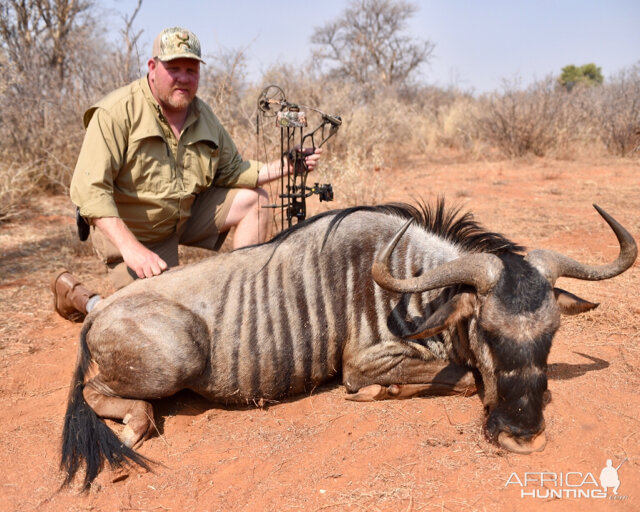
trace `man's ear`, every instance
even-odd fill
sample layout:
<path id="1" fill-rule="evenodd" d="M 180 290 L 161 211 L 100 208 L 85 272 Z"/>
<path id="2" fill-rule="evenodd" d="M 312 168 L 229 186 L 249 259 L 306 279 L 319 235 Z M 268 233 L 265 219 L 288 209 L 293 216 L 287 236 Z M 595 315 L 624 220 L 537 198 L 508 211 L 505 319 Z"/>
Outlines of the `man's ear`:
<path id="1" fill-rule="evenodd" d="M 557 303 L 562 314 L 569 315 L 576 315 L 593 309 L 597 307 L 600 303 L 592 303 L 581 298 L 571 293 L 559 288 L 554 288 L 554 292 Z"/>
<path id="2" fill-rule="evenodd" d="M 154 73 L 157 66 L 157 62 L 155 58 L 150 58 L 147 62 L 149 73 Z"/>

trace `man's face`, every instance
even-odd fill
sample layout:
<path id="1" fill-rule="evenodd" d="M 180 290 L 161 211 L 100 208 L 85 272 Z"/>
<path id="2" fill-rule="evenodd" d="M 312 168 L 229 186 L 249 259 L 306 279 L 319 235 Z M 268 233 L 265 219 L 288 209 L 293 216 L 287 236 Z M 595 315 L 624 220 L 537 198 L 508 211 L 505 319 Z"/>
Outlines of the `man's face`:
<path id="1" fill-rule="evenodd" d="M 181 112 L 186 110 L 196 95 L 198 87 L 200 62 L 194 59 L 181 58 L 165 62 L 155 59 L 150 59 L 148 63 L 150 87 L 154 96 L 165 112 Z"/>

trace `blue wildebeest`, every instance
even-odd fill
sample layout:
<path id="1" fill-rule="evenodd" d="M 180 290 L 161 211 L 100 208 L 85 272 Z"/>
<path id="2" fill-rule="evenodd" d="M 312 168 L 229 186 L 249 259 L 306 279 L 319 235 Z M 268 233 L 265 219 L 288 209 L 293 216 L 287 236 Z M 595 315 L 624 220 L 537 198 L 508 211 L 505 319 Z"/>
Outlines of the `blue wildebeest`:
<path id="1" fill-rule="evenodd" d="M 63 434 L 62 463 L 68 484 L 86 462 L 85 487 L 95 478 L 105 458 L 113 467 L 130 460 L 147 467 L 147 459 L 132 449 L 153 433 L 153 411 L 148 399 L 163 398 L 188 388 L 214 402 L 237 405 L 300 394 L 340 374 L 349 398 L 362 401 L 430 394 L 472 394 L 478 382 L 486 412 L 485 433 L 506 449 L 524 454 L 545 448 L 543 409 L 547 392 L 546 366 L 552 339 L 559 326 L 561 313 L 576 314 L 597 306 L 553 286 L 560 276 L 589 280 L 609 279 L 628 269 L 636 259 L 637 247 L 631 235 L 607 213 L 596 207 L 618 238 L 621 253 L 613 263 L 599 266 L 584 265 L 553 251 L 536 250 L 523 255 L 523 249 L 501 235 L 483 230 L 468 214 L 447 210 L 442 200 L 433 206 L 386 205 L 327 212 L 283 232 L 268 243 L 217 256 L 134 283 L 106 299 L 86 319 L 81 332 L 78 361 L 71 387 Z M 126 423 L 120 441 L 99 417 L 118 419 Z"/>

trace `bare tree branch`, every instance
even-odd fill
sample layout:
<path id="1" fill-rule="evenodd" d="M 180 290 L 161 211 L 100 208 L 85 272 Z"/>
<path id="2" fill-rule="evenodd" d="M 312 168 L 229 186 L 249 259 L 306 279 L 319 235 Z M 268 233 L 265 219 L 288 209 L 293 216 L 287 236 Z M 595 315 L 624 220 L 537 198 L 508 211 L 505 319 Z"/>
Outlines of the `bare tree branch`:
<path id="1" fill-rule="evenodd" d="M 133 32 L 133 23 L 142 6 L 143 0 L 138 0 L 137 5 L 133 12 L 130 16 L 123 16 L 124 26 L 120 31 L 122 39 L 125 45 L 125 49 L 121 58 L 123 62 L 120 68 L 122 71 L 122 81 L 127 82 L 135 78 L 140 73 L 140 56 L 138 50 L 138 41 L 144 30 Z"/>
<path id="2" fill-rule="evenodd" d="M 401 0 L 353 0 L 338 20 L 330 22 L 314 31 L 311 42 L 319 47 L 314 53 L 314 57 L 330 65 L 327 73 L 365 85 L 378 84 L 386 86 L 407 84 L 420 66 L 428 61 L 435 47 L 431 41 L 417 41 L 403 34 L 407 24 L 407 20 L 413 16 L 417 9 L 415 5 Z"/>

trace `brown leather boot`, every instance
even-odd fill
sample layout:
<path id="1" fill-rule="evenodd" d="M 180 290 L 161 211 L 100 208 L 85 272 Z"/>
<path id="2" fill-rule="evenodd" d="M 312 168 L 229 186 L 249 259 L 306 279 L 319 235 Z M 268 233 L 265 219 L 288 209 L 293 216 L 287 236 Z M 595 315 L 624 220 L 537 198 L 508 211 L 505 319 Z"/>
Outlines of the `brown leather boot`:
<path id="1" fill-rule="evenodd" d="M 51 283 L 51 288 L 54 298 L 54 310 L 64 318 L 75 322 L 79 322 L 83 320 L 87 313 L 86 306 L 89 299 L 97 294 L 88 289 L 83 285 L 71 274 L 65 269 L 57 273 Z"/>

